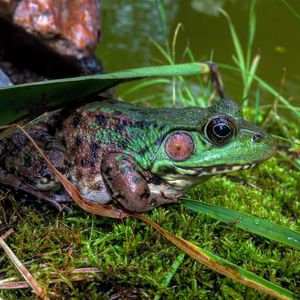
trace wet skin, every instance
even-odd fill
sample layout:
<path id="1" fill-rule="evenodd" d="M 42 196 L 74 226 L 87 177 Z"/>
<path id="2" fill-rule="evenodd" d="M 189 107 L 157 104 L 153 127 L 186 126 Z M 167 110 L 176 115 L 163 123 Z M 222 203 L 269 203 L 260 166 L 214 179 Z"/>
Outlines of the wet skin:
<path id="1" fill-rule="evenodd" d="M 272 156 L 275 148 L 272 138 L 262 130 L 244 119 L 240 107 L 230 100 L 224 99 L 207 108 L 192 107 L 181 109 L 166 109 L 144 108 L 110 99 L 102 99 L 72 110 L 59 110 L 42 117 L 27 129 L 56 168 L 69 179 L 86 199 L 103 204 L 111 202 L 129 211 L 144 212 L 163 204 L 177 202 L 190 185 L 202 182 L 217 174 L 246 169 L 253 167 Z M 20 131 L 16 132 L 0 143 L 0 183 L 31 194 L 60 208 L 59 202 L 69 200 L 55 176 L 27 139 Z"/>

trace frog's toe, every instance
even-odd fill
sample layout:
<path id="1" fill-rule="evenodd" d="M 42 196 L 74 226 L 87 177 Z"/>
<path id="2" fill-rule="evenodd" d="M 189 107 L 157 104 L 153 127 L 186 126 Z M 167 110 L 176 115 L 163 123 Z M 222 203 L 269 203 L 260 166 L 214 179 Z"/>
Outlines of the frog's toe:
<path id="1" fill-rule="evenodd" d="M 52 179 L 49 175 L 49 177 L 42 177 L 41 179 L 34 183 L 34 186 L 37 190 L 42 191 L 53 191 L 58 190 L 61 186 L 59 181 L 55 178 Z"/>
<path id="2" fill-rule="evenodd" d="M 41 191 L 57 191 L 61 188 L 61 184 L 58 178 L 44 160 L 41 159 L 40 164 L 40 168 L 36 175 L 35 180 L 32 180 L 35 188 Z M 68 178 L 69 176 L 69 163 L 65 156 L 65 154 L 63 151 L 59 151 L 57 147 L 49 149 L 45 150 L 45 155 L 56 169 L 58 171 L 64 176 Z"/>

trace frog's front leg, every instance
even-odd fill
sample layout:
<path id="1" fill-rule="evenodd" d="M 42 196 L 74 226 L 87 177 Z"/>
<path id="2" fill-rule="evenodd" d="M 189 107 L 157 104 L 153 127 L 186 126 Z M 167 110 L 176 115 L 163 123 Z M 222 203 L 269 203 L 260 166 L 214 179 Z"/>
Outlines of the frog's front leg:
<path id="1" fill-rule="evenodd" d="M 128 155 L 117 153 L 112 153 L 105 156 L 102 163 L 101 169 L 103 177 L 111 194 L 113 200 L 129 211 L 140 212 L 148 211 L 160 205 L 179 201 L 177 195 L 173 195 L 167 196 L 168 192 L 166 188 L 159 188 L 165 186 L 163 183 L 159 184 L 155 184 L 156 188 L 154 193 L 150 187 L 150 186 L 154 186 L 153 183 L 148 184 L 139 167 L 135 160 Z"/>

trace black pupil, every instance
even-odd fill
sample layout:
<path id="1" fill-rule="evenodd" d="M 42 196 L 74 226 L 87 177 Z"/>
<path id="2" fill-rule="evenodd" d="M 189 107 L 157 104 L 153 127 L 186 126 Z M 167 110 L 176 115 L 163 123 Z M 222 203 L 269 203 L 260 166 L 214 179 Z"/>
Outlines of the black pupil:
<path id="1" fill-rule="evenodd" d="M 222 138 L 227 137 L 229 134 L 230 136 L 231 131 L 232 130 L 228 127 L 229 126 L 223 123 L 221 123 L 216 125 L 213 128 L 213 132 L 218 136 Z"/>

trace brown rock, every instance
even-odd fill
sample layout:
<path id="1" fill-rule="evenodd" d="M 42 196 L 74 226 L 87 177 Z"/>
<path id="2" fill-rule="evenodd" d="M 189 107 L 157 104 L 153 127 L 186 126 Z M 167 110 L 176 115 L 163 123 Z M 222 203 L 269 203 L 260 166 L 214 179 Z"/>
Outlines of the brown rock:
<path id="1" fill-rule="evenodd" d="M 100 35 L 99 4 L 98 0 L 23 0 L 18 3 L 13 16 L 13 22 L 17 25 L 23 28 L 28 32 L 36 36 L 40 39 L 55 51 L 61 55 L 74 57 L 78 59 L 91 56 L 95 48 Z M 0 0 L 0 2 L 10 0 Z"/>
<path id="2" fill-rule="evenodd" d="M 15 0 L 0 0 L 0 16 L 6 18 L 6 19 L 10 19 L 12 16 L 14 11 L 17 4 L 17 1 Z"/>

